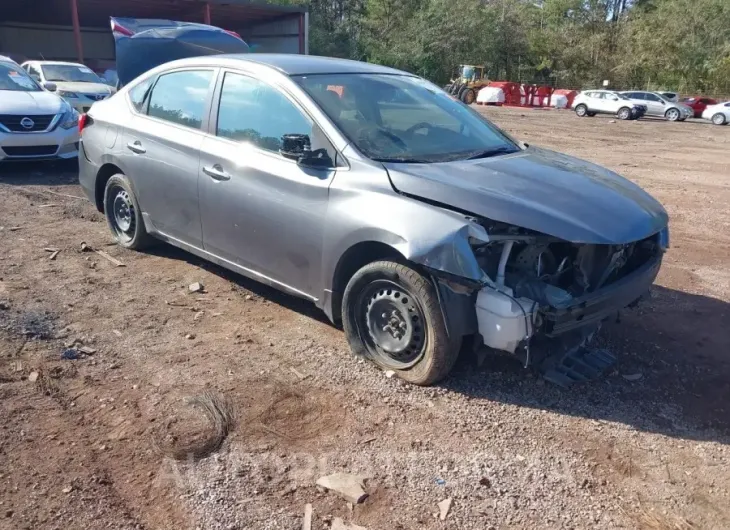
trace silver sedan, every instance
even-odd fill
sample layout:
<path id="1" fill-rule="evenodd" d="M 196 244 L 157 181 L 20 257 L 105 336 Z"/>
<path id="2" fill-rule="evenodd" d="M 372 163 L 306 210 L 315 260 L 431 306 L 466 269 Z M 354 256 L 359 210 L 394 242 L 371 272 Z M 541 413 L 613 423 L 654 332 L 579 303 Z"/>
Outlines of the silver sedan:
<path id="1" fill-rule="evenodd" d="M 448 375 L 461 349 L 472 352 L 484 347 L 513 355 L 526 364 L 539 360 L 538 345 L 549 344 L 563 358 L 567 344 L 579 356 L 602 322 L 646 293 L 658 272 L 668 241 L 666 212 L 658 202 L 634 184 L 599 166 L 517 141 L 431 83 L 404 72 L 361 62 L 292 55 L 249 54 L 182 59 L 147 72 L 81 118 L 80 181 L 90 200 L 104 213 L 114 238 L 122 246 L 138 250 L 160 239 L 249 277 L 312 301 L 334 322 L 341 323 L 353 351 L 415 384 L 431 384 Z M 576 374 L 558 370 L 554 378 L 571 379 Z"/>

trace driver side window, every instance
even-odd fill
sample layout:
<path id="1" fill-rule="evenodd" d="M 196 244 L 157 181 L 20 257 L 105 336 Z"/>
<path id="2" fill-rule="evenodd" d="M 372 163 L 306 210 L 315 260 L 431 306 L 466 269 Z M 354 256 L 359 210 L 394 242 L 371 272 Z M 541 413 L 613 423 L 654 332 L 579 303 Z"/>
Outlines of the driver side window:
<path id="1" fill-rule="evenodd" d="M 282 136 L 286 134 L 307 134 L 312 141 L 312 149 L 316 149 L 316 139 L 312 138 L 313 122 L 305 115 L 279 90 L 256 79 L 237 73 L 227 72 L 224 78 L 219 101 L 216 135 L 236 141 L 249 142 L 262 149 L 278 153 L 282 146 Z"/>

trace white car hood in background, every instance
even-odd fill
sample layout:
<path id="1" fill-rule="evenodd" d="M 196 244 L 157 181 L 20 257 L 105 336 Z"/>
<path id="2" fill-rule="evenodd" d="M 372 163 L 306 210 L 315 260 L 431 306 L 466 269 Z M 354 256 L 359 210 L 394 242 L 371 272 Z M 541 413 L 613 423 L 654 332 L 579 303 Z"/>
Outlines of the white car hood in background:
<path id="1" fill-rule="evenodd" d="M 23 115 L 42 115 L 59 114 L 66 105 L 61 98 L 52 93 L 44 91 L 38 91 L 32 92 L 26 91 L 0 90 L 0 114 Z"/>
<path id="2" fill-rule="evenodd" d="M 85 94 L 112 94 L 112 89 L 107 85 L 102 83 L 80 82 L 52 82 L 57 85 L 57 89 L 71 92 L 75 92 Z"/>

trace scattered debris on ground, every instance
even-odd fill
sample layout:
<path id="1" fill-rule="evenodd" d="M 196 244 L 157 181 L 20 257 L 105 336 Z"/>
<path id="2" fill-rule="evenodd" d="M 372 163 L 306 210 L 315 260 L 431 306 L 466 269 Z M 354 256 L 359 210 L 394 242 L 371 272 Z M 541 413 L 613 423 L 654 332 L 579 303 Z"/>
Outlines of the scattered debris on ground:
<path id="1" fill-rule="evenodd" d="M 368 496 L 364 489 L 364 477 L 359 476 L 346 473 L 336 473 L 331 475 L 320 477 L 316 482 L 317 485 L 334 492 L 349 502 L 356 504 L 363 502 Z"/>

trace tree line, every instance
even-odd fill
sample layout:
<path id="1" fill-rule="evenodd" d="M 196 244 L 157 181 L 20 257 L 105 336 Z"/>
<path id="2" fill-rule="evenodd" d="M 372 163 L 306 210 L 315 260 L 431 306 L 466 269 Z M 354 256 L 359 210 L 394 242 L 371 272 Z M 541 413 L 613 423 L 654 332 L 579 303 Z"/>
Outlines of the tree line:
<path id="1" fill-rule="evenodd" d="M 730 96 L 730 0 L 288 0 L 308 5 L 310 13 L 310 53 L 369 61 L 409 71 L 441 84 L 449 80 L 457 64 L 485 65 L 490 79 L 549 84 L 557 87 L 582 89 L 599 87 L 606 79 L 614 89 L 637 88 Z"/>

